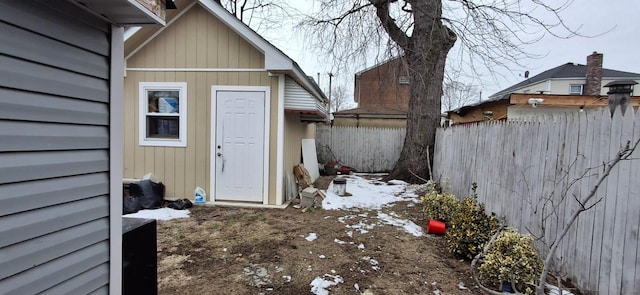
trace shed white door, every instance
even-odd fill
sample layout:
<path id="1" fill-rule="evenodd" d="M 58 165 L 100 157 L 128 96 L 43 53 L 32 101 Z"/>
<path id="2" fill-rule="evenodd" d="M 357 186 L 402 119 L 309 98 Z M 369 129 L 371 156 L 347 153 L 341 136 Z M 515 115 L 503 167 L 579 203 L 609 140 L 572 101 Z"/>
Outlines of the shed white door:
<path id="1" fill-rule="evenodd" d="M 214 96 L 216 107 L 215 121 L 216 120 L 214 149 L 215 165 L 215 200 L 258 202 L 263 202 L 264 166 L 264 150 L 265 128 L 264 118 L 266 93 L 262 91 L 215 91 Z"/>

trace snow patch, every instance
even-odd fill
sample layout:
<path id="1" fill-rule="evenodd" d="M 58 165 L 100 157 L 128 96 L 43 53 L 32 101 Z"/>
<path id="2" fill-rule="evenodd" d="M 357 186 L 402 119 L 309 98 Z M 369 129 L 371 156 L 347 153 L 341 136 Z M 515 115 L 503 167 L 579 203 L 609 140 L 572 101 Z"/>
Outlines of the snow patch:
<path id="1" fill-rule="evenodd" d="M 378 218 L 387 224 L 395 226 L 401 227 L 407 232 L 417 237 L 423 236 L 423 232 L 422 228 L 411 221 L 398 218 L 394 217 L 395 214 L 387 214 L 382 212 L 378 212 Z"/>
<path id="2" fill-rule="evenodd" d="M 315 233 L 308 233 L 310 234 L 306 237 L 304 238 L 308 241 L 311 242 L 317 239 L 317 234 Z"/>
<path id="3" fill-rule="evenodd" d="M 391 180 L 395 185 L 389 185 L 386 183 L 375 180 L 368 180 L 355 175 L 351 175 L 347 177 L 344 177 L 347 181 L 346 191 L 352 195 L 342 197 L 333 193 L 333 183 L 330 184 L 326 192 L 326 197 L 323 201 L 322 206 L 324 210 L 333 210 L 357 208 L 362 209 L 380 209 L 386 205 L 405 199 L 396 195 L 404 191 L 407 183 Z"/>
<path id="4" fill-rule="evenodd" d="M 568 291 L 564 290 L 560 290 L 560 288 L 554 285 L 552 285 L 547 283 L 546 286 L 549 290 L 549 295 L 558 295 L 562 294 L 563 295 L 574 295 L 574 294 Z"/>
<path id="5" fill-rule="evenodd" d="M 329 295 L 329 291 L 326 289 L 344 282 L 342 277 L 338 275 L 332 275 L 326 274 L 322 277 L 317 277 L 310 283 L 311 289 L 311 293 L 318 295 Z"/>
<path id="6" fill-rule="evenodd" d="M 183 218 L 189 218 L 190 210 L 177 210 L 169 208 L 160 208 L 158 209 L 147 209 L 141 210 L 135 213 L 123 215 L 123 217 L 134 218 L 154 219 L 159 220 L 167 220 Z"/>

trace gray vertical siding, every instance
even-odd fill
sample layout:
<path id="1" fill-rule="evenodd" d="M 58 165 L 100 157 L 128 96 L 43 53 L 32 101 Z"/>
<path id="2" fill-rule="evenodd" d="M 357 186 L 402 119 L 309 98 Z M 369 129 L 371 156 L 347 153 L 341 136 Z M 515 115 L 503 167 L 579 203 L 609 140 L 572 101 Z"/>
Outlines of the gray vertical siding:
<path id="1" fill-rule="evenodd" d="M 109 270 L 109 77 L 110 26 L 66 1 L 34 1 L 9 0 L 0 2 L 0 294 L 108 294 Z"/>

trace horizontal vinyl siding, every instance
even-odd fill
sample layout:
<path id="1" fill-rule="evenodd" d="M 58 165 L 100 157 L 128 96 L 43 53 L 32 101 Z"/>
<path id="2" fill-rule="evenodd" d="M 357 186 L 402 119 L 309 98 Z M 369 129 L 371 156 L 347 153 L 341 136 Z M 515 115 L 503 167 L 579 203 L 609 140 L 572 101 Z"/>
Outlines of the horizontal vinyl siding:
<path id="1" fill-rule="evenodd" d="M 0 198 L 0 216 L 8 215 L 13 212 L 19 212 L 37 209 L 63 203 L 71 202 L 86 198 L 89 196 L 98 196 L 108 194 L 109 174 L 104 173 L 82 174 L 72 176 L 43 179 L 38 181 L 39 185 L 34 187 L 32 182 L 27 181 L 2 185 L 2 190 L 3 194 Z M 1 172 L 0 175 L 6 175 Z"/>
<path id="2" fill-rule="evenodd" d="M 108 289 L 109 275 L 109 64 L 110 39 L 109 25 L 67 1 L 54 0 L 50 1 L 0 1 L 0 107 L 0 237 L 0 294 L 105 294 Z"/>
<path id="3" fill-rule="evenodd" d="M 86 99 L 103 102 L 108 102 L 109 97 L 108 88 L 108 80 L 92 77 L 77 73 L 71 72 L 46 65 L 38 64 L 13 57 L 9 57 L 0 55 L 0 74 L 3 78 L 0 82 L 0 86 L 4 87 L 8 87 L 82 99 Z"/>
<path id="4" fill-rule="evenodd" d="M 108 264 L 109 252 L 109 245 L 108 241 L 104 241 L 81 249 L 23 272 L 18 275 L 3 280 L 3 284 L 12 286 L 11 290 L 7 290 L 2 294 L 13 295 L 34 294 L 45 291 L 50 288 L 60 284 L 69 283 L 73 283 L 72 279 L 77 276 L 98 266 Z M 98 288 L 108 280 L 108 271 L 103 281 L 95 284 L 94 288 Z M 76 290 L 85 282 L 76 282 L 74 289 Z M 70 294 L 82 294 L 74 291 Z"/>
<path id="5" fill-rule="evenodd" d="M 103 286 L 87 294 L 90 295 L 107 295 L 109 294 L 109 290 L 107 286 Z"/>
<path id="6" fill-rule="evenodd" d="M 108 105 L 103 102 L 97 102 L 81 100 L 71 98 L 50 96 L 50 95 L 12 89 L 0 88 L 0 113 L 0 117 L 4 119 L 65 123 L 94 125 L 105 126 L 109 123 Z M 46 101 L 46 105 L 42 103 Z"/>
<path id="7" fill-rule="evenodd" d="M 320 101 L 319 101 L 307 91 L 298 84 L 291 78 L 287 76 L 285 82 L 285 97 L 284 106 L 285 110 L 304 111 L 314 112 L 318 110 L 324 110 L 324 108 Z"/>
<path id="8" fill-rule="evenodd" d="M 108 289 L 104 288 L 103 284 L 104 280 L 108 280 L 108 272 L 109 268 L 108 264 L 102 264 L 82 273 L 77 276 L 66 281 L 52 288 L 41 293 L 42 295 L 47 294 L 53 295 L 64 294 L 94 294 L 93 292 L 97 291 L 102 293 L 94 293 L 96 294 L 108 294 Z"/>

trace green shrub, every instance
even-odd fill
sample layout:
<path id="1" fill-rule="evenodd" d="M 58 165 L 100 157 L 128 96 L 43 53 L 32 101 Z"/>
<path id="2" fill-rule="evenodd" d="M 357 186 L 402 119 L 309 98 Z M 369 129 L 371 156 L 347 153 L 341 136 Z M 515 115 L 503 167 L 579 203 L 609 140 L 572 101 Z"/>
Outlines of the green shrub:
<path id="1" fill-rule="evenodd" d="M 529 284 L 534 284 L 539 277 L 542 270 L 543 264 L 537 252 L 532 244 L 532 236 L 519 233 L 512 228 L 509 229 L 499 234 L 496 239 L 494 244 L 490 247 L 481 264 L 478 268 L 481 280 L 492 286 L 500 286 L 502 282 L 514 282 L 519 291 L 528 294 L 533 294 L 535 288 Z"/>
<path id="2" fill-rule="evenodd" d="M 450 221 L 452 216 L 456 215 L 460 207 L 460 202 L 456 196 L 446 193 L 440 193 L 433 191 L 428 193 L 422 197 L 423 211 L 427 218 L 438 220 L 447 223 Z"/>
<path id="3" fill-rule="evenodd" d="M 466 259 L 471 259 L 481 251 L 484 245 L 499 228 L 499 222 L 494 215 L 489 216 L 485 214 L 485 204 L 479 204 L 475 199 L 465 197 L 459 205 L 459 208 L 451 218 L 448 224 L 445 237 L 448 250 Z"/>

